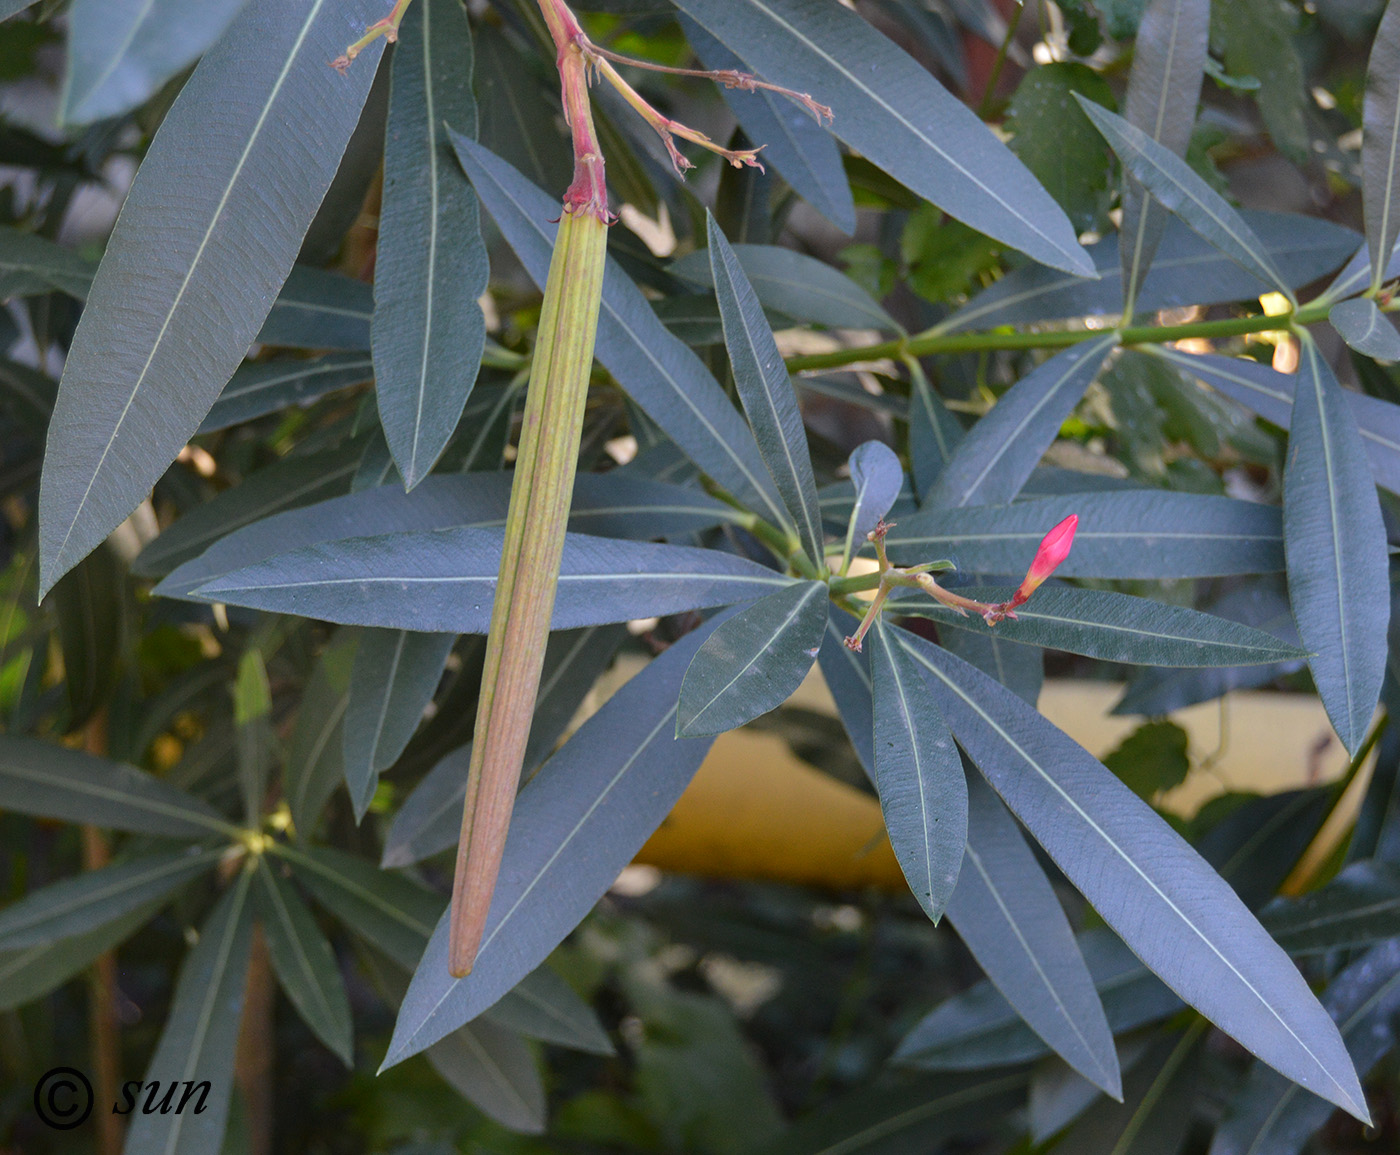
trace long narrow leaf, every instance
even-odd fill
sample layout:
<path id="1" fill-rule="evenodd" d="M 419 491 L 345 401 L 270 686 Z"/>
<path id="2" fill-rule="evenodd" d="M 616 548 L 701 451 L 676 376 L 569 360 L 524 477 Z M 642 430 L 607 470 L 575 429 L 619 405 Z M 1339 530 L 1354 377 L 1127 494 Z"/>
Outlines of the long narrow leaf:
<path id="1" fill-rule="evenodd" d="M 1081 343 L 1059 353 L 1017 382 L 979 422 L 961 439 L 925 502 L 930 507 L 957 507 L 1008 502 L 1014 498 L 1057 435 L 1062 424 L 1081 399 L 1117 340 L 1111 335 Z"/>
<path id="2" fill-rule="evenodd" d="M 594 356 L 611 372 L 625 391 L 701 469 L 731 492 L 763 509 L 782 508 L 749 429 L 697 356 L 664 327 L 644 297 L 613 260 L 608 262 Z M 548 222 L 558 214 L 557 201 L 480 145 L 454 134 L 453 147 L 482 201 L 536 284 L 543 286 L 557 228 Z"/>
<path id="3" fill-rule="evenodd" d="M 294 888 L 279 879 L 265 858 L 260 859 L 257 872 L 256 900 L 273 967 L 282 987 L 306 1024 L 348 1067 L 352 1065 L 352 1028 L 349 1002 L 333 950 Z"/>
<path id="4" fill-rule="evenodd" d="M 1362 453 L 1359 430 L 1335 377 L 1311 341 L 1305 341 L 1298 373 L 1284 481 L 1284 524 L 1290 601 L 1303 645 L 1313 653 L 1309 666 L 1327 713 L 1348 751 L 1354 753 L 1362 742 L 1377 703 L 1386 662 L 1386 630 L 1390 606 L 1386 533 L 1376 490 Z"/>
<path id="5" fill-rule="evenodd" d="M 134 767 L 29 738 L 0 735 L 0 808 L 47 818 L 91 824 L 106 828 L 178 838 L 207 838 L 211 833 L 225 835 L 236 830 L 206 803 Z"/>
<path id="6" fill-rule="evenodd" d="M 1337 303 L 1329 310 L 1328 320 L 1351 348 L 1365 355 L 1387 362 L 1400 361 L 1400 335 L 1371 298 L 1357 298 Z"/>
<path id="7" fill-rule="evenodd" d="M 849 9 L 817 0 L 740 0 L 718 5 L 700 0 L 676 0 L 676 6 L 725 44 L 766 80 L 813 95 L 833 109 L 832 131 L 903 184 L 965 223 L 1022 251 L 1043 264 L 1092 277 L 1093 269 L 1063 212 L 1021 164 L 966 107 L 940 86 L 926 70 Z"/>
<path id="8" fill-rule="evenodd" d="M 166 1155 L 203 1155 L 220 1150 L 233 1086 L 233 1068 L 252 941 L 251 872 L 242 870 L 201 927 L 199 940 L 183 961 L 168 1017 L 145 1077 L 148 1082 L 160 1081 L 176 1106 L 193 1092 L 184 1109 L 152 1113 L 132 1112 L 125 1150 L 136 1152 L 162 1152 Z M 198 1087 L 207 1082 L 207 1098 Z"/>
<path id="9" fill-rule="evenodd" d="M 544 668 L 521 776 L 527 779 L 549 755 L 597 679 L 607 667 L 627 632 L 620 626 L 608 626 L 556 633 L 546 649 Z M 382 866 L 405 866 L 455 845 L 460 833 L 460 817 L 471 753 L 470 744 L 451 752 L 435 765 L 401 804 L 386 835 Z"/>
<path id="10" fill-rule="evenodd" d="M 1211 1144 L 1210 1155 L 1296 1155 L 1331 1114 L 1330 1106 L 1261 1065 L 1256 1065 Z M 1323 1004 L 1336 1020 L 1358 1071 L 1365 1076 L 1396 1044 L 1395 1016 L 1400 1010 L 1400 940 L 1393 939 L 1368 952 L 1334 978 L 1323 997 Z"/>
<path id="11" fill-rule="evenodd" d="M 1191 137 L 1208 49 L 1210 0 L 1157 0 L 1146 7 L 1139 25 L 1124 109 L 1124 119 L 1177 156 L 1184 156 Z M 1167 219 L 1166 211 L 1150 200 L 1131 176 L 1124 176 L 1120 249 L 1126 312 L 1134 311 L 1125 301 L 1135 301 L 1142 278 L 1151 265 Z"/>
<path id="12" fill-rule="evenodd" d="M 903 634 L 900 641 L 922 667 L 956 738 L 1004 800 L 1106 921 L 1167 985 L 1272 1067 L 1364 1120 L 1368 1117 L 1361 1089 L 1337 1031 L 1292 963 L 1220 877 L 1159 817 L 1081 747 L 996 682 L 913 635 Z"/>
<path id="13" fill-rule="evenodd" d="M 812 581 L 795 584 L 766 596 L 724 623 L 697 652 L 682 683 L 677 712 L 677 736 L 686 738 L 718 734 L 736 728 L 782 704 L 798 687 L 813 664 L 827 624 L 828 591 L 824 583 Z"/>
<path id="14" fill-rule="evenodd" d="M 224 852 L 224 846 L 213 850 L 191 847 L 181 850 L 145 856 L 45 886 L 0 911 L 0 951 L 10 951 L 49 943 L 89 930 L 95 925 L 167 897 L 197 876 L 210 869 Z"/>
<path id="15" fill-rule="evenodd" d="M 1016 618 L 1005 620 L 992 627 L 976 614 L 961 615 L 921 594 L 893 602 L 898 612 L 927 617 L 945 625 L 1004 640 L 1082 654 L 1102 660 L 1163 667 L 1230 666 L 1270 663 L 1306 657 L 1306 652 L 1262 631 L 1194 610 L 1119 593 L 1051 585 L 1038 591 L 1030 603 L 1016 610 Z M 961 594 L 992 603 L 1008 600 L 1011 589 L 959 589 Z"/>
<path id="16" fill-rule="evenodd" d="M 345 352 L 308 359 L 277 360 L 245 365 L 236 371 L 199 427 L 198 433 L 209 433 L 296 405 L 305 405 L 329 393 L 368 381 L 373 375 L 372 359 L 363 353 Z"/>
<path id="17" fill-rule="evenodd" d="M 963 571 L 975 573 L 1023 573 L 1046 531 L 1074 512 L 1080 519 L 1072 552 L 1056 571 L 1058 576 L 1156 580 L 1280 571 L 1284 568 L 1282 523 L 1280 509 L 1256 503 L 1205 495 L 1130 490 L 1034 499 L 1003 506 L 927 510 L 900 520 L 886 540 L 893 559 L 910 564 L 951 557 Z"/>
<path id="18" fill-rule="evenodd" d="M 678 641 L 615 694 L 523 788 L 516 803 L 498 885 L 475 968 L 464 980 L 451 979 L 446 966 L 448 929 L 445 920 L 438 925 L 403 1004 L 385 1063 L 393 1066 L 481 1013 L 545 958 L 591 908 L 658 825 L 689 782 L 709 748 L 710 740 L 673 738 L 677 695 L 688 663 L 716 623 L 716 619 Z"/>
<path id="19" fill-rule="evenodd" d="M 1362 860 L 1351 864 L 1322 888 L 1294 900 L 1279 900 L 1261 912 L 1261 921 L 1285 950 L 1297 955 L 1368 946 L 1386 939 L 1400 937 L 1400 869 L 1381 861 Z"/>
<path id="20" fill-rule="evenodd" d="M 1007 274 L 976 296 L 937 327 L 940 332 L 993 328 L 999 325 L 1121 313 L 1124 305 L 1117 233 L 1088 247 L 1101 277 L 1091 282 L 1040 266 L 1026 265 Z M 1192 305 L 1205 305 L 1255 299 L 1275 286 L 1247 272 L 1173 216 L 1166 223 L 1155 260 L 1139 286 L 1137 312 Z M 1296 289 L 1332 271 L 1354 254 L 1363 238 L 1343 226 L 1305 215 L 1243 210 L 1240 214 L 1264 246 L 1270 263 Z M 1365 284 L 1365 275 L 1357 274 L 1349 292 Z M 1366 266 L 1364 247 L 1359 264 Z"/>
<path id="21" fill-rule="evenodd" d="M 478 111 L 471 90 L 472 40 L 466 12 L 457 0 L 420 0 L 406 11 L 393 58 L 385 158 L 385 179 L 375 271 L 375 308 L 372 333 L 379 415 L 386 438 L 407 490 L 420 482 L 443 451 L 458 422 L 476 377 L 485 338 L 485 322 L 478 301 L 486 286 L 490 265 L 480 236 L 477 198 L 451 153 L 446 126 L 474 138 Z"/>
<path id="22" fill-rule="evenodd" d="M 399 630 L 362 630 L 353 665 L 343 732 L 344 771 L 357 821 L 362 819 L 378 781 L 378 775 L 396 761 L 410 740 L 437 688 L 446 661 L 455 640 L 454 634 L 422 633 Z"/>
<path id="23" fill-rule="evenodd" d="M 1400 8 L 1388 3 L 1377 29 L 1368 66 L 1363 107 L 1362 186 L 1367 247 L 1372 270 L 1383 270 L 1400 234 L 1400 111 Z M 1385 278 L 1372 273 L 1372 288 L 1379 288 Z"/>
<path id="24" fill-rule="evenodd" d="M 875 777 L 886 827 L 893 849 L 916 900 L 934 923 L 939 922 L 956 887 L 967 841 L 968 821 L 967 787 L 958 750 L 918 669 L 899 645 L 881 617 L 871 638 L 872 655 Z"/>
<path id="25" fill-rule="evenodd" d="M 346 46 L 348 29 L 378 16 L 377 0 L 252 0 L 191 77 L 160 127 L 123 207 L 70 349 L 55 409 L 40 496 L 41 593 L 127 517 L 197 428 L 255 338 L 337 166 L 371 84 L 382 44 L 367 49 L 346 78 L 326 67 Z"/>
<path id="26" fill-rule="evenodd" d="M 1281 428 L 1289 428 L 1297 376 L 1282 374 L 1247 358 L 1231 358 L 1207 354 L 1192 354 L 1162 346 L 1156 352 Z M 1347 389 L 1340 394 L 1354 415 L 1374 480 L 1389 491 L 1400 492 L 1400 406 Z"/>
<path id="27" fill-rule="evenodd" d="M 781 524 L 796 527 L 802 546 L 815 563 L 823 558 L 821 519 L 804 425 L 794 389 L 753 288 L 713 216 L 706 217 L 710 262 L 735 384 L 763 458 L 787 509 Z"/>
<path id="28" fill-rule="evenodd" d="M 984 971 L 1027 1023 L 1079 1073 L 1114 1097 L 1121 1095 L 1121 1080 L 1112 1036 L 1098 994 L 1058 898 L 1004 806 L 987 784 L 974 774 L 968 776 L 968 841 L 959 881 L 946 910 L 949 919 Z"/>
<path id="29" fill-rule="evenodd" d="M 856 226 L 855 206 L 838 145 L 804 108 L 786 97 L 760 90 L 749 93 L 725 86 L 720 93 L 751 141 L 762 142 L 764 164 L 772 163 L 789 185 L 847 236 L 854 234 Z M 744 69 L 744 62 L 688 17 L 680 17 L 686 38 L 706 69 Z"/>
<path id="30" fill-rule="evenodd" d="M 1099 129 L 1119 157 L 1127 171 L 1168 210 L 1179 216 L 1185 223 L 1252 275 L 1275 289 L 1289 291 L 1286 281 L 1273 265 L 1264 246 L 1237 211 L 1201 178 L 1187 163 L 1139 129 L 1108 110 L 1075 94 L 1079 105 Z"/>
<path id="31" fill-rule="evenodd" d="M 75 0 L 68 13 L 68 64 L 58 117 L 68 124 L 85 124 L 122 115 L 146 102 L 168 80 L 197 59 L 217 39 L 245 1 L 236 0 Z"/>
<path id="32" fill-rule="evenodd" d="M 229 573 L 192 591 L 197 598 L 352 624 L 445 633 L 486 633 L 504 531 L 469 528 L 351 538 L 295 550 Z M 754 599 L 791 584 L 792 580 L 747 560 L 717 551 L 657 543 L 626 542 L 568 533 L 563 550 L 551 628 L 566 629 L 675 613 Z M 403 599 L 404 587 L 414 589 L 413 599 Z"/>

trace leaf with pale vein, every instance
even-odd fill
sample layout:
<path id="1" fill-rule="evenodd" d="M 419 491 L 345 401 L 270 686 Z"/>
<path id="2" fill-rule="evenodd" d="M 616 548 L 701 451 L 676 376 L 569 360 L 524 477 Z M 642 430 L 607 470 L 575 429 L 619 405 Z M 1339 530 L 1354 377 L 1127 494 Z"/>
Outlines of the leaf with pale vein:
<path id="1" fill-rule="evenodd" d="M 483 943 L 471 975 L 459 980 L 450 977 L 446 965 L 448 926 L 444 919 L 437 927 L 402 1006 L 385 1064 L 395 1065 L 481 1013 L 538 964 L 578 924 L 672 808 L 711 746 L 710 740 L 673 738 L 677 695 L 689 661 L 720 619 L 713 619 L 672 646 L 623 686 L 519 792 Z"/>
<path id="2" fill-rule="evenodd" d="M 823 556 L 821 518 L 805 429 L 794 388 L 754 290 L 713 216 L 707 216 L 709 259 L 735 384 L 765 463 L 787 509 L 781 525 L 795 528 L 808 557 L 818 564 Z"/>
<path id="3" fill-rule="evenodd" d="M 128 516 L 194 433 L 258 333 L 335 171 L 372 82 L 382 43 L 368 48 L 346 78 L 325 64 L 344 50 L 348 30 L 376 19 L 376 0 L 252 0 L 193 73 L 162 123 L 128 194 L 72 342 L 51 425 L 40 497 L 41 595 Z"/>
<path id="4" fill-rule="evenodd" d="M 1184 156 L 1191 137 L 1208 50 L 1210 0 L 1153 0 L 1144 10 L 1138 31 L 1124 107 L 1125 119 L 1178 156 Z M 1164 208 L 1148 199 L 1142 187 L 1125 173 L 1121 199 L 1120 254 L 1125 300 L 1135 302 L 1143 274 L 1150 268 L 1168 218 Z"/>
<path id="5" fill-rule="evenodd" d="M 1385 362 L 1400 362 L 1400 335 L 1371 298 L 1356 298 L 1337 303 L 1329 311 L 1328 320 L 1350 347 L 1363 354 Z"/>
<path id="6" fill-rule="evenodd" d="M 1400 136 L 1400 5 L 1387 4 L 1376 32 L 1368 65 L 1363 105 L 1362 188 L 1367 249 L 1372 269 L 1380 269 L 1393 250 L 1400 233 Z M 1371 288 L 1380 288 L 1384 276 L 1373 275 Z"/>
<path id="7" fill-rule="evenodd" d="M 1182 159 L 1112 112 L 1075 94 L 1079 105 L 1100 130 L 1129 173 L 1169 211 L 1180 217 L 1185 223 L 1256 278 L 1291 297 L 1291 288 L 1274 266 L 1264 246 L 1237 211 Z"/>
<path id="8" fill-rule="evenodd" d="M 880 617 L 870 639 L 873 694 L 875 780 L 890 841 L 910 889 L 922 909 L 936 924 L 941 918 L 958 881 L 967 839 L 968 807 L 967 788 L 959 753 L 922 676 Z"/>
<path id="9" fill-rule="evenodd" d="M 963 104 L 939 85 L 930 73 L 852 11 L 821 0 L 736 0 L 722 5 L 699 0 L 676 0 L 676 6 L 734 51 L 765 80 L 814 95 L 833 109 L 832 131 L 903 184 L 977 230 L 1017 248 L 1041 263 L 1091 277 L 1094 271 L 1063 212 L 1025 168 Z"/>
<path id="10" fill-rule="evenodd" d="M 1386 631 L 1390 608 L 1387 538 L 1376 489 L 1362 452 L 1359 428 L 1337 380 L 1311 340 L 1304 341 L 1297 378 L 1284 479 L 1284 525 L 1289 597 L 1303 646 L 1311 652 L 1310 669 L 1327 714 L 1347 750 L 1354 754 L 1361 744 L 1376 708 L 1386 664 Z"/>
<path id="11" fill-rule="evenodd" d="M 1121 1081 L 1113 1038 L 1091 976 L 1057 896 L 1003 804 L 979 775 L 969 774 L 966 780 L 968 800 L 968 841 L 958 883 L 947 906 L 947 918 L 996 987 L 1041 1038 L 1087 1079 L 1115 1098 L 1121 1096 Z"/>
<path id="12" fill-rule="evenodd" d="M 1118 338 L 1109 335 L 1075 345 L 1056 355 L 1016 382 L 958 443 L 924 503 L 931 508 L 956 507 L 1008 502 L 1014 499 L 1093 380 Z"/>
<path id="13" fill-rule="evenodd" d="M 1104 919 L 1165 983 L 1248 1049 L 1296 1081 L 1365 1120 L 1365 1100 L 1337 1030 L 1285 953 L 1273 942 L 1226 883 L 1168 825 L 1085 750 L 997 682 L 905 631 L 899 641 L 921 666 L 955 737 L 1006 803 Z"/>
<path id="14" fill-rule="evenodd" d="M 379 418 L 406 489 L 414 488 L 429 472 L 452 436 L 476 378 L 485 339 L 485 321 L 478 301 L 486 287 L 490 264 L 480 235 L 477 197 L 453 157 L 446 127 L 475 137 L 478 115 L 472 92 L 472 37 L 466 13 L 459 0 L 419 0 L 405 11 L 393 59 L 375 276 L 375 308 L 371 327 Z"/>

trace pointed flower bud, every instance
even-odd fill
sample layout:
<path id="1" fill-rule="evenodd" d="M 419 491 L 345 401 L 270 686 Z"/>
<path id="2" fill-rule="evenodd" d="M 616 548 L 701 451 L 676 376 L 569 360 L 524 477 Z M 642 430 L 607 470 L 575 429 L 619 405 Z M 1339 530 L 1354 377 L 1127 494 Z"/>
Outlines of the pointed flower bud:
<path id="1" fill-rule="evenodd" d="M 1045 582 L 1070 553 L 1077 526 L 1077 515 L 1072 514 L 1049 531 L 1043 539 L 1022 583 L 1006 607 L 1012 609 L 1025 603 L 1039 586 Z"/>

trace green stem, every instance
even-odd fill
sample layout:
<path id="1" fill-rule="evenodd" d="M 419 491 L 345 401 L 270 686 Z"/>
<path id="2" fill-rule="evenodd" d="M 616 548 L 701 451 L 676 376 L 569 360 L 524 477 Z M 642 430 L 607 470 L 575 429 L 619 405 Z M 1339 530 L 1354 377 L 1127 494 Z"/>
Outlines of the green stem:
<path id="1" fill-rule="evenodd" d="M 1103 336 L 1103 329 L 1059 330 L 1040 332 L 980 332 L 947 334 L 931 329 L 913 336 L 818 354 L 798 355 L 785 360 L 789 372 L 835 368 L 861 362 L 952 353 L 1067 347 Z M 1192 338 L 1220 338 L 1287 329 L 1320 321 L 1326 317 L 1327 305 L 1314 302 L 1286 313 L 1196 322 L 1167 326 L 1128 326 L 1119 330 L 1121 345 L 1165 343 Z"/>

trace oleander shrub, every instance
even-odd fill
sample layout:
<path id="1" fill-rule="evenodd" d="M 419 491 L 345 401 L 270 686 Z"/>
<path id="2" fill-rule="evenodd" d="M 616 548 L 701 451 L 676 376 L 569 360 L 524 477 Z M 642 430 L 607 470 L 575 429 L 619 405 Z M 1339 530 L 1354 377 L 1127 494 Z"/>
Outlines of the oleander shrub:
<path id="1" fill-rule="evenodd" d="M 1039 0 L 587 0 L 149 0 L 0 0 L 0 407 L 0 888 L 0 1147 L 39 1152 L 842 1152 L 1293 1153 L 1394 1145 L 1400 968 L 1400 832 L 1390 537 L 1400 492 L 1400 301 L 1400 8 L 1373 0 Z M 668 874 L 615 886 L 724 733 L 747 725 L 780 735 L 799 757 L 878 801 L 907 894 Z M 1201 766 L 1170 713 L 1250 686 L 1315 693 L 1351 763 L 1342 780 L 1269 796 L 1228 792 L 1184 819 L 1162 797 Z M 1045 672 L 1128 682 L 1115 710 L 1142 724 L 1102 762 L 1036 710 Z M 35 1087 L 57 1066 L 90 1072 L 96 1106 L 82 1126 L 56 1130 Z M 132 1083 L 207 1082 L 199 1111 L 166 1110 Z M 840 718 L 788 702 L 815 667 Z"/>

